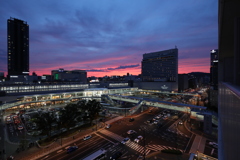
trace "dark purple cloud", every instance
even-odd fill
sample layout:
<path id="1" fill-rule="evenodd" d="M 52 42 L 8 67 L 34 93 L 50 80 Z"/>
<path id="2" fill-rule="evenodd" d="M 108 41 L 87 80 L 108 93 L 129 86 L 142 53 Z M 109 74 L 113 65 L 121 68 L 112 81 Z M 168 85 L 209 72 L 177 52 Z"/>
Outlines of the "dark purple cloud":
<path id="1" fill-rule="evenodd" d="M 88 72 L 107 72 L 115 70 L 118 70 L 132 68 L 137 68 L 141 65 L 137 64 L 134 64 L 136 65 L 132 65 L 120 66 L 113 68 L 108 68 L 99 70 L 95 69 L 89 70 L 85 70 Z"/>

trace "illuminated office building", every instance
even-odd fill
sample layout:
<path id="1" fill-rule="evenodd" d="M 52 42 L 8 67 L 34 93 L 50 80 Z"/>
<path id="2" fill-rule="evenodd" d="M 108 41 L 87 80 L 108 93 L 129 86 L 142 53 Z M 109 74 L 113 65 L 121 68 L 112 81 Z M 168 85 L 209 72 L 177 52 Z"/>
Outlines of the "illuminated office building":
<path id="1" fill-rule="evenodd" d="M 143 54 L 142 65 L 142 81 L 151 81 L 170 82 L 177 82 L 178 80 L 178 49 L 176 48 L 172 49 L 162 51 L 147 53 Z"/>
<path id="2" fill-rule="evenodd" d="M 15 18 L 11 18 L 7 20 L 7 48 L 8 70 L 8 75 L 9 77 L 19 75 L 29 75 L 29 25 L 24 21 Z"/>
<path id="3" fill-rule="evenodd" d="M 52 72 L 53 79 L 59 81 L 76 81 L 84 83 L 87 83 L 87 72 L 84 70 L 74 70 L 68 71 L 70 70 L 65 70 L 62 68 L 58 69 L 60 70 L 54 70 L 50 71 Z"/>

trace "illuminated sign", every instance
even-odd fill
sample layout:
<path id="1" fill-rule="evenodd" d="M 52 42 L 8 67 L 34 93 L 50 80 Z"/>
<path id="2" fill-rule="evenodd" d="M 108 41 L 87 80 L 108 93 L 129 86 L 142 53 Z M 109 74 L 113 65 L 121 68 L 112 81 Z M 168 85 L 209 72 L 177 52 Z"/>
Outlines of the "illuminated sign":
<path id="1" fill-rule="evenodd" d="M 10 76 L 10 78 L 18 78 L 18 76 Z"/>
<path id="2" fill-rule="evenodd" d="M 57 74 L 55 74 L 55 79 L 58 80 L 59 79 L 59 75 Z"/>
<path id="3" fill-rule="evenodd" d="M 161 86 L 162 89 L 167 89 L 169 88 L 165 85 Z"/>
<path id="4" fill-rule="evenodd" d="M 216 51 L 215 50 L 211 50 L 211 53 L 215 53 Z"/>

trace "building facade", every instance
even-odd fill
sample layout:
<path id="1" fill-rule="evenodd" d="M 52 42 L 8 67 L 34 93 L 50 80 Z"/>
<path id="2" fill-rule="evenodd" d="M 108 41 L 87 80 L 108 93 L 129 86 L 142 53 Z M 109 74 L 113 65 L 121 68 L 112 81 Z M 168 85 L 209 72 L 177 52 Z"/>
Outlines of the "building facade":
<path id="1" fill-rule="evenodd" d="M 172 49 L 162 51 L 147 53 L 143 54 L 142 65 L 142 81 L 152 81 L 171 82 L 178 82 L 178 49 L 176 48 Z"/>
<path id="2" fill-rule="evenodd" d="M 216 49 L 212 50 L 211 49 L 210 58 L 211 58 L 210 61 L 210 81 L 209 98 L 209 102 L 210 106 L 216 108 L 217 110 L 218 102 L 218 50 Z"/>
<path id="3" fill-rule="evenodd" d="M 20 75 L 29 75 L 29 25 L 24 21 L 15 18 L 11 18 L 7 20 L 7 48 L 8 70 L 8 77 Z"/>
<path id="4" fill-rule="evenodd" d="M 183 92 L 185 90 L 189 88 L 188 81 L 188 74 L 178 74 L 178 90 L 179 92 Z"/>
<path id="5" fill-rule="evenodd" d="M 210 68 L 210 85 L 212 89 L 217 90 L 218 88 L 218 51 L 216 48 L 215 50 L 211 50 L 211 51 L 210 55 L 211 53 Z"/>
<path id="6" fill-rule="evenodd" d="M 219 0 L 219 30 L 218 41 L 219 47 L 218 78 L 218 112 L 219 116 L 218 135 L 218 158 L 221 160 L 227 160 L 240 159 L 239 149 L 240 147 L 240 123 L 239 119 L 240 111 L 240 51 L 240 10 L 239 8 L 240 4 L 240 0 Z"/>
<path id="7" fill-rule="evenodd" d="M 52 75 L 54 79 L 54 80 L 61 81 L 73 81 L 78 82 L 87 83 L 87 72 L 84 70 L 73 70 L 71 71 L 65 70 L 62 68 L 58 69 L 60 70 L 52 70 Z"/>

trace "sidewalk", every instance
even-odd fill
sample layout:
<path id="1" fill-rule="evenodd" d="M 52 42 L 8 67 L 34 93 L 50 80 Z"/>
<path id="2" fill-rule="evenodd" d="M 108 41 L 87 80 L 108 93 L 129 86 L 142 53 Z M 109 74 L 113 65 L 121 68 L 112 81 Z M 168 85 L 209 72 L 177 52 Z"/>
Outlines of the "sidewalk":
<path id="1" fill-rule="evenodd" d="M 189 153 L 195 153 L 200 157 L 209 157 L 207 158 L 213 160 L 217 160 L 217 159 L 203 154 L 204 152 L 205 146 L 207 139 L 213 140 L 213 141 L 215 140 L 216 142 L 216 137 L 214 135 L 210 135 L 206 134 L 200 129 L 198 125 L 193 125 L 191 124 L 195 122 L 190 123 L 186 121 L 184 123 L 185 128 L 190 132 L 191 132 L 191 133 L 196 135 L 196 137 L 195 137 L 190 150 Z"/>
<path id="2" fill-rule="evenodd" d="M 96 132 L 91 126 L 90 128 L 83 130 L 80 131 L 80 132 L 73 136 L 67 138 L 59 139 L 51 144 L 47 146 L 43 146 L 45 147 L 35 145 L 35 146 L 25 150 L 18 153 L 17 154 L 16 150 L 18 147 L 18 145 L 16 144 L 8 143 L 6 140 L 8 150 L 10 151 L 8 152 L 6 152 L 6 157 L 10 156 L 11 154 L 14 158 L 14 160 L 33 160 L 45 155 L 46 155 L 49 153 L 60 149 L 60 148 L 68 146 L 81 139 L 86 135 L 90 134 L 94 134 Z M 120 119 L 124 117 L 116 117 L 114 118 L 109 120 L 104 123 L 111 123 Z M 101 129 L 103 129 L 102 127 Z M 62 142 L 62 146 L 61 144 Z"/>

